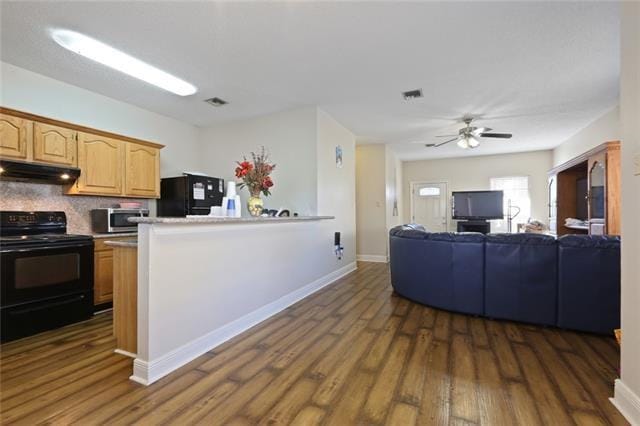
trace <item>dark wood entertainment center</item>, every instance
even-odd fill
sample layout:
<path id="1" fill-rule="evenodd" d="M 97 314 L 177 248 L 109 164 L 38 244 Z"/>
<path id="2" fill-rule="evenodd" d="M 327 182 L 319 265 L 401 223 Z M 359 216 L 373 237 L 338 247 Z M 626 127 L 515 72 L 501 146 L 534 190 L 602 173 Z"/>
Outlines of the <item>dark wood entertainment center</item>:
<path id="1" fill-rule="evenodd" d="M 549 171 L 548 182 L 548 202 L 550 231 L 559 236 L 569 234 L 587 234 L 620 235 L 620 142 L 614 141 L 605 143 Z M 587 224 L 583 226 L 566 226 L 564 221 L 568 218 L 574 218 L 584 220 Z"/>

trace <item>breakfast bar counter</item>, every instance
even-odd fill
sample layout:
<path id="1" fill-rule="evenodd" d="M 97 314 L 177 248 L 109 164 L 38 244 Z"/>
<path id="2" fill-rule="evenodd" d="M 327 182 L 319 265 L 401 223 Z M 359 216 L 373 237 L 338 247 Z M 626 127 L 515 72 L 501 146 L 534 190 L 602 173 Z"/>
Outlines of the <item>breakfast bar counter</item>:
<path id="1" fill-rule="evenodd" d="M 138 309 L 137 348 L 132 380 L 145 384 L 150 384 L 188 362 L 356 269 L 355 259 L 347 260 L 335 254 L 334 232 L 342 232 L 342 239 L 351 245 L 355 236 L 344 234 L 332 216 L 266 217 L 224 218 L 201 216 L 181 218 L 131 218 L 138 226 L 137 276 L 138 288 Z"/>

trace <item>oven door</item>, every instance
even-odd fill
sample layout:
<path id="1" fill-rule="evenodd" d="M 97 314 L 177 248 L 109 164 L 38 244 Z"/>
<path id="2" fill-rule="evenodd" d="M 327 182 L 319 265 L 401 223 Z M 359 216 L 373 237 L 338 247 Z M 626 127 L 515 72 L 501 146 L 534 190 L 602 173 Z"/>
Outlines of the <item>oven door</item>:
<path id="1" fill-rule="evenodd" d="M 74 293 L 84 292 L 92 290 L 94 269 L 93 256 L 93 241 L 53 244 L 45 246 L 19 247 L 9 248 L 3 247 L 0 252 L 1 300 L 1 306 L 5 307 L 18 305 Z"/>

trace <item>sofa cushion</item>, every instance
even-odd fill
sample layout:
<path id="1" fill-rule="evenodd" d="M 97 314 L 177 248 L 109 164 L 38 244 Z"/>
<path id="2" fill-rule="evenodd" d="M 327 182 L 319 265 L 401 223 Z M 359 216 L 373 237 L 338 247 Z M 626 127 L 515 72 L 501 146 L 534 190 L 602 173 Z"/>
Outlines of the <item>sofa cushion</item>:
<path id="1" fill-rule="evenodd" d="M 588 235 L 566 235 L 559 238 L 558 242 L 561 247 L 587 248 L 620 249 L 620 236 Z"/>
<path id="2" fill-rule="evenodd" d="M 517 233 L 515 234 L 499 233 L 485 235 L 488 243 L 510 244 L 529 245 L 545 245 L 552 246 L 556 245 L 556 238 L 550 235 L 530 233 Z"/>
<path id="3" fill-rule="evenodd" d="M 446 232 L 439 232 L 435 233 L 428 233 L 426 239 L 433 241 L 437 241 L 458 243 L 482 243 L 485 241 L 485 237 L 483 234 L 474 232 L 462 232 L 458 233 Z"/>
<path id="4" fill-rule="evenodd" d="M 402 226 L 397 226 L 393 228 L 389 231 L 389 235 L 394 237 L 412 239 L 422 240 L 426 239 L 428 234 L 422 226 L 422 229 L 412 227 L 405 225 L 400 225 Z"/>
<path id="5" fill-rule="evenodd" d="M 555 238 L 546 235 L 534 234 L 491 234 L 486 237 L 485 254 L 485 314 L 490 317 L 508 319 L 543 325 L 555 325 L 557 317 L 556 313 L 557 301 L 557 244 Z"/>
<path id="6" fill-rule="evenodd" d="M 559 285 L 558 308 L 558 326 L 565 328 L 593 332 L 610 334 L 620 326 L 620 276 L 621 272 L 620 257 L 620 241 L 619 237 L 578 235 L 562 236 L 559 240 Z"/>

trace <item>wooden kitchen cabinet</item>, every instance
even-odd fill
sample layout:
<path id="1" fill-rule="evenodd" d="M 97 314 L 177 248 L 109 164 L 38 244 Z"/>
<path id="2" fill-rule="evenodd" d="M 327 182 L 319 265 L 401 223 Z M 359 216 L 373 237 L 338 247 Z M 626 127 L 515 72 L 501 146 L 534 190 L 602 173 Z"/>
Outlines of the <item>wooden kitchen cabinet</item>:
<path id="1" fill-rule="evenodd" d="M 129 240 L 136 237 L 126 236 L 128 237 L 119 237 L 115 236 L 106 238 L 94 239 L 94 305 L 99 305 L 112 302 L 113 298 L 114 264 L 114 253 L 113 248 L 105 244 L 105 241 L 114 241 Z"/>
<path id="2" fill-rule="evenodd" d="M 32 139 L 33 121 L 0 113 L 0 157 L 7 157 L 15 159 L 28 160 L 30 154 L 29 149 L 29 145 Z"/>
<path id="3" fill-rule="evenodd" d="M 163 145 L 82 126 L 7 108 L 0 107 L 0 158 L 12 159 L 58 166 L 76 167 L 80 169 L 80 177 L 66 188 L 67 195 L 88 195 L 145 198 L 160 198 L 160 151 Z"/>
<path id="4" fill-rule="evenodd" d="M 109 247 L 108 249 L 94 252 L 94 305 L 99 305 L 105 303 L 112 302 L 113 298 L 113 250 Z"/>
<path id="5" fill-rule="evenodd" d="M 160 150 L 157 148 L 129 142 L 125 144 L 125 194 L 129 196 L 150 197 L 160 197 Z"/>
<path id="6" fill-rule="evenodd" d="M 82 132 L 78 132 L 78 166 L 81 170 L 81 174 L 74 184 L 70 186 L 67 193 L 72 194 L 117 195 L 123 195 L 123 177 L 124 145 L 121 141 L 102 136 Z"/>
<path id="7" fill-rule="evenodd" d="M 77 132 L 68 128 L 35 122 L 33 128 L 33 157 L 34 161 L 70 166 L 77 166 L 77 145 L 76 140 Z"/>

